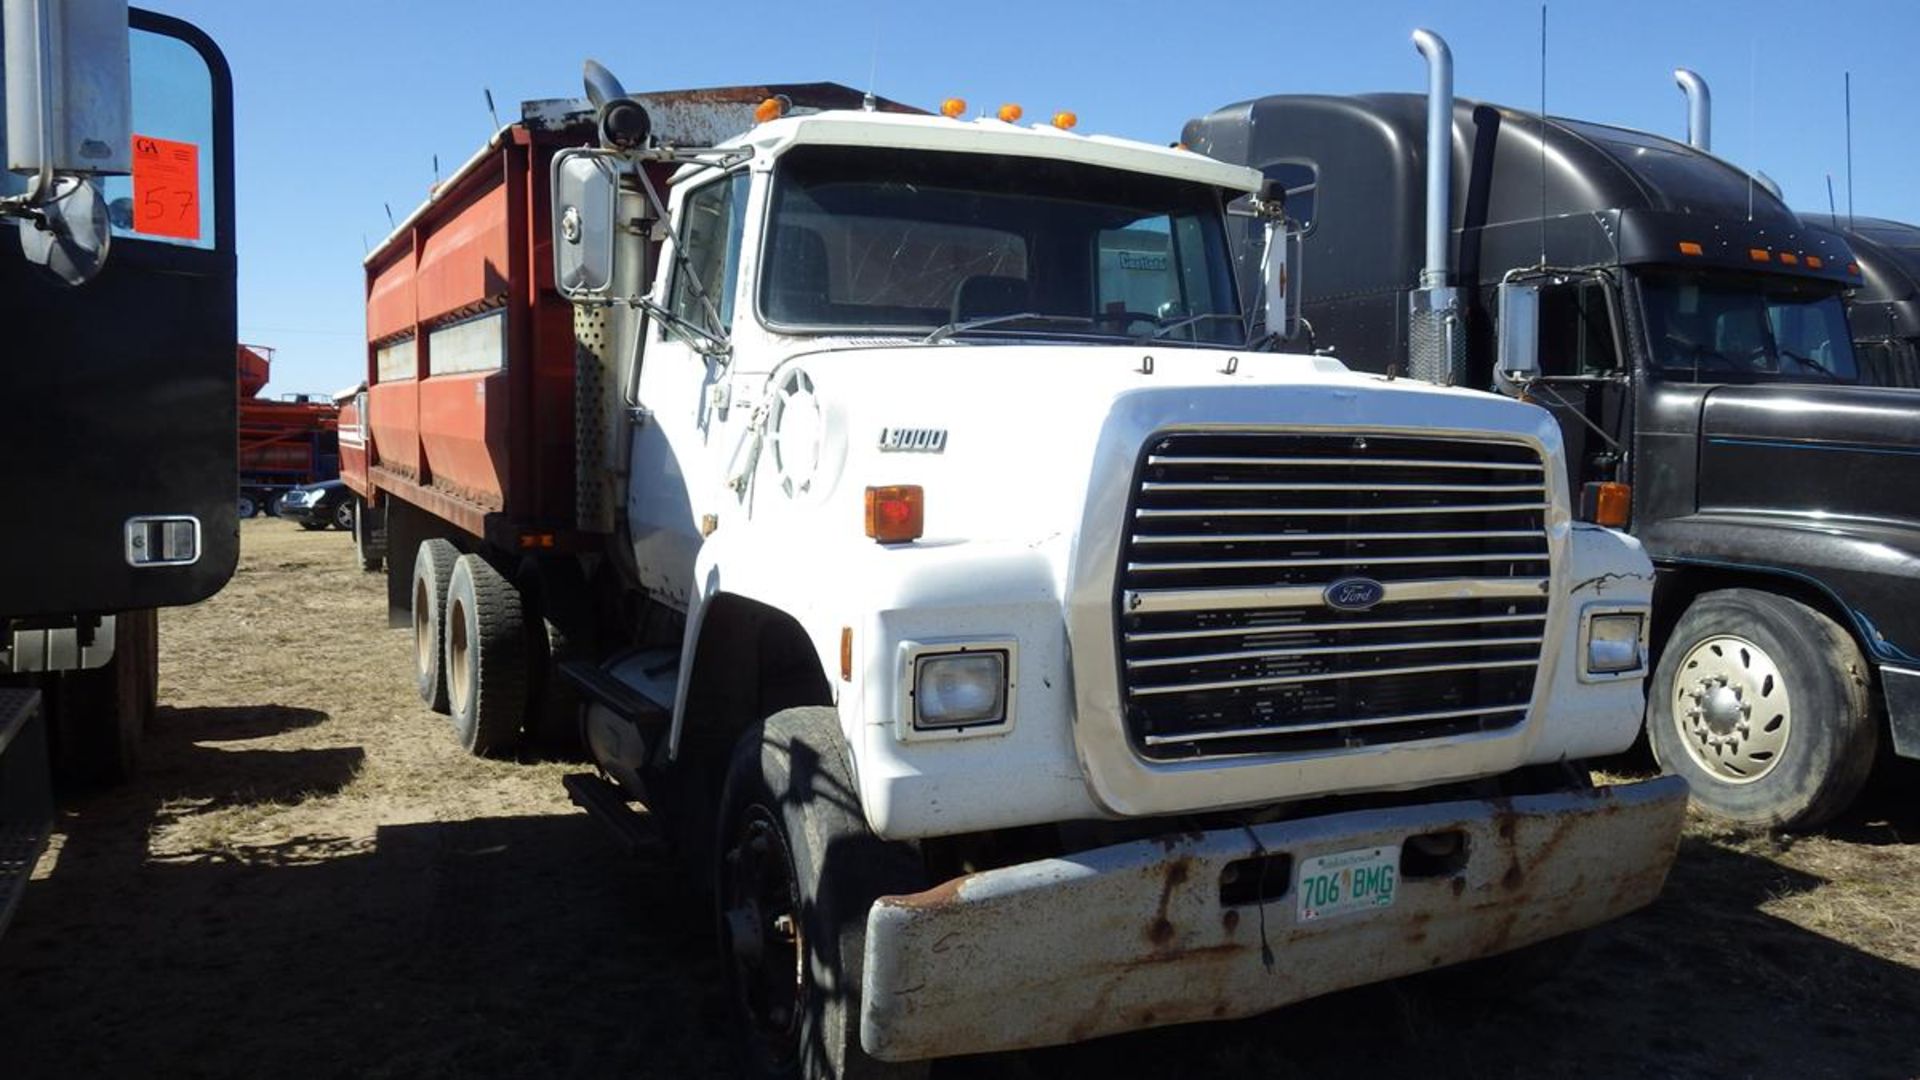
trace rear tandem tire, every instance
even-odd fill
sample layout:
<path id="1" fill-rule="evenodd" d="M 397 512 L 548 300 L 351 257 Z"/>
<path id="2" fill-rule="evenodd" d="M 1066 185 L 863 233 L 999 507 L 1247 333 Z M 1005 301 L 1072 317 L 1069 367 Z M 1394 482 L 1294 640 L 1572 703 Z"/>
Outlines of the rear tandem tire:
<path id="1" fill-rule="evenodd" d="M 743 1075 L 760 1078 L 862 1078 L 866 1080 L 907 1080 L 928 1075 L 928 1062 L 885 1063 L 866 1055 L 860 1037 L 867 915 L 878 896 L 917 893 L 927 887 L 924 864 L 912 846 L 880 840 L 866 826 L 846 760 L 835 709 L 813 706 L 784 710 L 744 733 L 736 744 L 726 779 L 716 846 L 715 875 L 721 957 L 731 996 Z"/>
<path id="2" fill-rule="evenodd" d="M 351 526 L 357 559 L 362 572 L 376 572 L 382 569 L 385 562 L 384 541 L 375 541 L 374 513 L 356 496 L 351 502 Z"/>
<path id="3" fill-rule="evenodd" d="M 468 752 L 483 757 L 509 756 L 516 748 L 527 707 L 530 659 L 523 608 L 517 588 L 480 556 L 468 553 L 456 561 L 448 588 L 444 655 L 449 711 L 456 736 Z"/>
<path id="4" fill-rule="evenodd" d="M 444 614 L 448 585 L 460 553 L 447 540 L 435 538 L 423 541 L 417 551 L 410 589 L 417 690 L 423 702 L 436 712 L 448 712 L 448 691 L 443 659 L 445 636 Z"/>

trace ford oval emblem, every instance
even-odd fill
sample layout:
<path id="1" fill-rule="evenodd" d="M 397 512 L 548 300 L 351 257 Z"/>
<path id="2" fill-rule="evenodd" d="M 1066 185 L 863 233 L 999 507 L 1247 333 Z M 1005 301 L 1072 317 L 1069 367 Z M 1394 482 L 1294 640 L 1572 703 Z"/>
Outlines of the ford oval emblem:
<path id="1" fill-rule="evenodd" d="M 1375 580 L 1364 577 L 1350 577 L 1337 580 L 1328 585 L 1323 593 L 1323 599 L 1327 606 L 1340 610 L 1357 612 L 1368 610 L 1381 602 L 1385 595 L 1385 585 Z"/>

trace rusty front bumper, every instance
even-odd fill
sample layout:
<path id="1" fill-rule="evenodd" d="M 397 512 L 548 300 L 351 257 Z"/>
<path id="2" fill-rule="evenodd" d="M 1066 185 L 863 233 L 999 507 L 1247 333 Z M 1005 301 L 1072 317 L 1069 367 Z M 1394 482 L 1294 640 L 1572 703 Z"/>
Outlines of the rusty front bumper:
<path id="1" fill-rule="evenodd" d="M 882 898 L 869 913 L 861 1037 L 868 1052 L 885 1060 L 904 1060 L 1055 1044 L 1152 1026 L 1253 1015 L 1314 996 L 1506 951 L 1606 921 L 1652 902 L 1665 882 L 1684 815 L 1688 789 L 1676 776 L 1592 791 L 1371 810 L 1133 842 L 969 875 L 917 894 Z M 1405 863 L 1392 907 L 1300 923 L 1291 879 L 1270 884 L 1266 903 L 1223 904 L 1222 875 L 1227 865 L 1263 854 L 1301 860 L 1454 830 L 1467 837 L 1465 863 L 1425 877 Z M 1262 957 L 1263 938 L 1274 959 L 1270 970 Z"/>

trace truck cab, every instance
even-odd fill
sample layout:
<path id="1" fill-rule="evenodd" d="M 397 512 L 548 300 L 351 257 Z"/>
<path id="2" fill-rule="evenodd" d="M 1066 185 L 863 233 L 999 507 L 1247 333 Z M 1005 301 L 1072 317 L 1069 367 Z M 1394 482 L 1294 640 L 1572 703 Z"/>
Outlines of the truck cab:
<path id="1" fill-rule="evenodd" d="M 1358 369 L 1405 372 L 1416 359 L 1425 308 L 1413 302 L 1433 274 L 1459 299 L 1443 316 L 1460 381 L 1522 395 L 1554 413 L 1567 447 L 1568 482 L 1588 518 L 1632 530 L 1660 568 L 1647 728 L 1660 763 L 1687 777 L 1701 806 L 1739 822 L 1809 826 L 1840 812 L 1859 790 L 1881 742 L 1907 757 L 1920 753 L 1920 704 L 1912 690 L 1920 627 L 1912 618 L 1920 510 L 1912 495 L 1915 395 L 1867 389 L 1847 321 L 1846 296 L 1863 281 L 1843 238 L 1800 221 L 1759 178 L 1683 143 L 1636 131 L 1452 98 L 1450 55 L 1430 94 L 1280 95 L 1231 105 L 1188 123 L 1183 142 L 1212 156 L 1258 168 L 1301 194 L 1306 271 L 1302 311 L 1319 345 Z M 1256 245 L 1241 235 L 1243 266 Z"/>
<path id="2" fill-rule="evenodd" d="M 348 473 L 383 515 L 390 594 L 413 624 L 419 692 L 475 753 L 507 753 L 555 714 L 575 717 L 595 773 L 568 778 L 575 798 L 637 847 L 662 841 L 710 881 L 747 1075 L 914 1075 L 936 1057 L 1065 1042 L 1136 1028 L 1257 1013 L 1315 994 L 1469 959 L 1567 949 L 1567 936 L 1651 900 L 1672 858 L 1686 796 L 1672 777 L 1595 790 L 1582 763 L 1627 747 L 1638 732 L 1653 570 L 1635 540 L 1572 517 L 1560 429 L 1544 410 L 1491 393 L 1368 375 L 1286 345 L 1294 320 L 1285 196 L 1254 171 L 1191 152 L 1075 132 L 1071 113 L 1026 125 L 1015 106 L 976 116 L 955 99 L 930 116 L 815 85 L 739 108 L 739 88 L 634 95 L 589 63 L 587 107 L 533 108 L 369 257 L 369 388 L 351 423 L 370 434 Z M 1243 209 L 1269 238 L 1254 306 L 1237 293 L 1231 234 Z M 483 224 L 498 191 L 530 193 L 546 228 L 529 247 Z M 563 485 L 517 485 L 548 443 L 570 434 Z M 543 140 L 537 127 L 583 113 L 594 145 Z M 484 354 L 462 342 L 496 325 Z"/>
<path id="3" fill-rule="evenodd" d="M 1843 232 L 1861 270 L 1861 280 L 1849 296 L 1849 316 L 1863 384 L 1909 389 L 1920 388 L 1920 226 L 1878 218 L 1849 218 L 1843 229 L 1836 215 L 1829 223 Z M 1822 215 L 1806 215 L 1813 220 L 1821 220 Z"/>

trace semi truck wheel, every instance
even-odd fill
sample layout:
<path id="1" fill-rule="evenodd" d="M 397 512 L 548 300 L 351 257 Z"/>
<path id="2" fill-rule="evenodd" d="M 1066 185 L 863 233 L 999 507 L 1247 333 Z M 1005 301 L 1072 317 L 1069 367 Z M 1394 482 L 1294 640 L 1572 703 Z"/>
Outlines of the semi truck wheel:
<path id="1" fill-rule="evenodd" d="M 50 718 L 61 774 L 79 782 L 109 785 L 129 782 L 138 772 L 141 739 L 157 705 L 158 665 L 157 611 L 151 609 L 117 614 L 113 656 L 105 666 L 62 674 L 60 691 L 50 696 Z"/>
<path id="2" fill-rule="evenodd" d="M 1851 636 L 1832 619 L 1798 601 L 1758 590 L 1731 589 L 1702 594 L 1682 615 L 1666 645 L 1649 690 L 1649 739 L 1659 764 L 1688 780 L 1695 804 L 1710 815 L 1741 824 L 1800 829 L 1821 825 L 1852 804 L 1872 769 L 1879 739 L 1864 658 Z"/>
<path id="3" fill-rule="evenodd" d="M 857 790 L 844 756 L 836 713 L 826 706 L 789 709 L 748 730 L 735 745 L 722 797 L 716 872 L 719 938 L 740 1037 L 736 1041 L 746 1076 L 792 1078 L 907 1078 L 927 1075 L 925 1063 L 892 1064 L 875 1061 L 862 1050 L 859 1033 L 866 923 L 871 904 L 880 896 L 916 892 L 926 888 L 924 865 L 910 846 L 880 840 L 869 831 L 852 792 Z"/>
<path id="4" fill-rule="evenodd" d="M 448 692 L 443 661 L 445 634 L 443 615 L 447 597 L 447 588 L 460 553 L 447 540 L 435 538 L 421 542 L 416 553 L 411 590 L 411 601 L 417 689 L 423 702 L 436 712 L 448 712 Z"/>
<path id="5" fill-rule="evenodd" d="M 445 610 L 445 659 L 447 699 L 454 730 L 462 745 L 476 756 L 499 756 L 511 753 L 517 745 L 528 698 L 529 655 L 527 634 L 520 596 L 512 584 L 478 555 L 462 555 L 453 567 Z"/>

